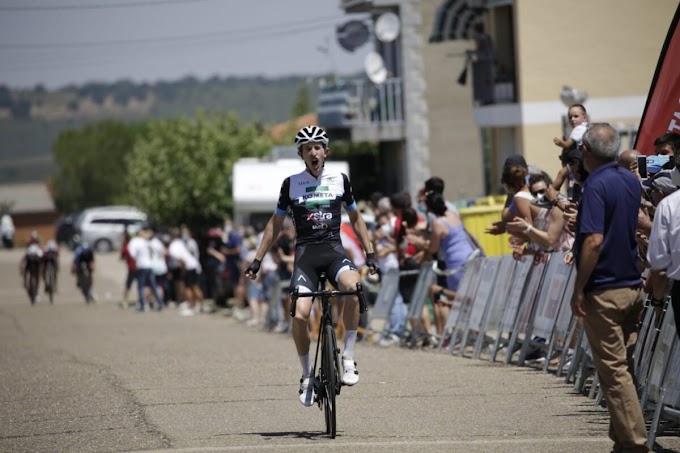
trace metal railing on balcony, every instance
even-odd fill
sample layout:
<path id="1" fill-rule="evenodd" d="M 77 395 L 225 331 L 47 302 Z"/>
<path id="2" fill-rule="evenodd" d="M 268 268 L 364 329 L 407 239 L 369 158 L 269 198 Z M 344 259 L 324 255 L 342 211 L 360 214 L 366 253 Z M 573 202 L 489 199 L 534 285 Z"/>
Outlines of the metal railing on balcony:
<path id="1" fill-rule="evenodd" d="M 373 0 L 340 0 L 340 7 L 347 12 L 363 12 L 370 11 L 373 7 Z"/>
<path id="2" fill-rule="evenodd" d="M 513 78 L 505 74 L 499 74 L 495 67 L 494 61 L 489 59 L 482 59 L 471 62 L 473 91 L 473 100 L 479 105 L 502 104 L 512 103 L 516 102 L 515 84 Z"/>
<path id="3" fill-rule="evenodd" d="M 399 125 L 403 123 L 403 95 L 401 78 L 390 78 L 382 84 L 377 85 L 365 80 L 350 81 L 322 88 L 317 103 L 317 111 L 319 124 L 323 127 L 330 128 L 349 128 L 356 125 Z"/>

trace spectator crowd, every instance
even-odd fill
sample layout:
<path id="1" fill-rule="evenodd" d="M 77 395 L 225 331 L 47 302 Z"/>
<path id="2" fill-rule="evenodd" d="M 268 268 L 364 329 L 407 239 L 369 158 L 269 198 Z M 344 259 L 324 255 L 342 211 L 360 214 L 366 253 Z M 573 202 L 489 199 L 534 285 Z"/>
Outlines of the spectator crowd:
<path id="1" fill-rule="evenodd" d="M 554 176 L 526 162 L 520 154 L 507 157 L 500 180 L 508 196 L 499 218 L 485 230 L 487 235 L 507 234 L 514 259 L 540 263 L 551 252 L 564 252 L 565 264 L 576 266 L 577 276 L 571 310 L 579 317 L 591 343 L 600 380 L 612 417 L 613 441 L 621 451 L 647 451 L 644 445 L 644 424 L 632 404 L 637 401 L 628 364 L 635 345 L 635 334 L 643 304 L 660 310 L 669 297 L 680 327 L 680 134 L 666 133 L 656 139 L 653 156 L 642 156 L 637 150 L 621 150 L 618 133 L 606 123 L 590 123 L 584 105 L 571 105 L 567 114 L 572 128 L 570 136 L 553 138 L 561 168 Z M 244 278 L 244 270 L 253 259 L 262 238 L 262 229 L 252 225 L 238 225 L 228 218 L 223 223 L 208 230 L 197 243 L 186 226 L 157 233 L 146 227 L 126 240 L 120 257 L 128 263 L 129 273 L 123 289 L 123 306 L 133 305 L 139 311 L 176 306 L 183 317 L 212 311 L 228 314 L 254 328 L 280 333 L 290 333 L 290 278 L 293 270 L 295 229 L 289 218 L 262 263 L 256 281 Z M 463 274 L 459 271 L 473 257 L 484 253 L 479 240 L 467 230 L 456 207 L 444 198 L 445 181 L 435 176 L 426 180 L 414 198 L 407 191 L 388 194 L 375 193 L 359 206 L 368 224 L 381 276 L 368 276 L 363 249 L 349 222 L 343 222 L 340 235 L 348 255 L 361 271 L 373 300 L 382 277 L 391 272 L 400 272 L 398 290 L 389 315 L 388 327 L 376 343 L 385 347 L 401 343 L 410 332 L 421 332 L 417 343 L 424 347 L 439 344 Z M 407 313 L 421 267 L 436 262 L 437 276 L 429 291 L 419 326 L 408 326 Z M 603 336 L 604 329 L 622 333 L 622 344 Z M 130 290 L 135 279 L 138 285 L 136 304 L 130 304 Z M 616 367 L 606 355 L 618 347 Z M 533 359 L 551 360 L 538 353 Z"/>

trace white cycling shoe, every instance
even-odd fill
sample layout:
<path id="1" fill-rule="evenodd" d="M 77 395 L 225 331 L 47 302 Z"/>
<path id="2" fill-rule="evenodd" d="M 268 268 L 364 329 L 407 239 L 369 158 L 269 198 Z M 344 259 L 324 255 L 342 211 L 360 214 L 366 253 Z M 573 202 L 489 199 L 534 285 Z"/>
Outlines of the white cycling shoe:
<path id="1" fill-rule="evenodd" d="M 356 367 L 356 362 L 352 359 L 343 357 L 342 360 L 343 370 L 342 381 L 343 385 L 352 386 L 358 383 L 359 379 L 359 373 Z"/>
<path id="2" fill-rule="evenodd" d="M 308 407 L 313 405 L 316 399 L 315 389 L 314 384 L 314 378 L 310 376 L 305 378 L 304 376 L 300 379 L 299 400 L 304 406 Z"/>

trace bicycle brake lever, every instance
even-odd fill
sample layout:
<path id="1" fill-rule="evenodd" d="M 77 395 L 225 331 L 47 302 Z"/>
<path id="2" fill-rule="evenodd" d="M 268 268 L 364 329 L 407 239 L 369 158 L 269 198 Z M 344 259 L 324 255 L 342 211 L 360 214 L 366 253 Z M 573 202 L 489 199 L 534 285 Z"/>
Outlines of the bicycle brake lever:
<path id="1" fill-rule="evenodd" d="M 356 285 L 357 291 L 357 295 L 359 299 L 360 307 L 360 313 L 365 313 L 367 310 L 367 306 L 364 295 L 363 288 L 362 284 L 358 282 Z"/>
<path id="2" fill-rule="evenodd" d="M 295 316 L 296 306 L 296 302 L 299 296 L 299 289 L 296 287 L 294 291 L 291 294 L 291 303 L 290 314 L 293 319 Z"/>

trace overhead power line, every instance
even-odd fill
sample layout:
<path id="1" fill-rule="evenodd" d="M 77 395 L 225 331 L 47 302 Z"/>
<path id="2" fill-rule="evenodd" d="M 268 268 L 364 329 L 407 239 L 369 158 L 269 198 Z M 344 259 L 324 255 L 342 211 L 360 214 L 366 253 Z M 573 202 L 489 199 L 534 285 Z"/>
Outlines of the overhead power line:
<path id="1" fill-rule="evenodd" d="M 76 10 L 101 9 L 126 8 L 167 5 L 173 4 L 195 3 L 209 1 L 207 0 L 141 0 L 137 1 L 130 1 L 118 3 L 73 4 L 31 5 L 9 6 L 0 5 L 0 11 L 10 12 L 45 11 Z"/>
<path id="2" fill-rule="evenodd" d="M 29 70 L 71 70 L 78 67 L 96 66 L 116 63 L 122 61 L 129 61 L 141 58 L 147 60 L 159 57 L 159 53 L 171 52 L 175 55 L 181 55 L 184 47 L 200 45 L 204 46 L 203 51 L 207 51 L 206 46 L 213 46 L 219 43 L 220 49 L 237 45 L 242 45 L 246 42 L 250 42 L 271 39 L 289 35 L 293 35 L 326 28 L 326 24 L 313 23 L 313 25 L 302 28 L 283 30 L 270 30 L 266 32 L 260 30 L 250 36 L 241 35 L 224 41 L 225 37 L 211 37 L 206 41 L 180 42 L 171 46 L 163 46 L 154 50 L 152 54 L 147 53 L 141 54 L 100 55 L 93 58 L 81 56 L 74 60 L 65 59 L 61 57 L 56 61 L 49 63 L 43 59 L 32 64 L 12 64 L 7 61 L 2 71 L 11 72 Z"/>
<path id="3" fill-rule="evenodd" d="M 235 37 L 239 38 L 248 35 L 256 35 L 262 33 L 269 35 L 279 32 L 298 32 L 302 33 L 307 30 L 333 26 L 338 19 L 335 15 L 308 20 L 264 25 L 258 28 L 251 27 L 245 28 L 203 33 L 145 38 L 140 38 L 117 40 L 68 42 L 58 43 L 0 43 L 0 50 L 36 50 L 62 48 L 77 48 L 111 46 L 137 44 L 170 42 L 203 39 Z"/>

